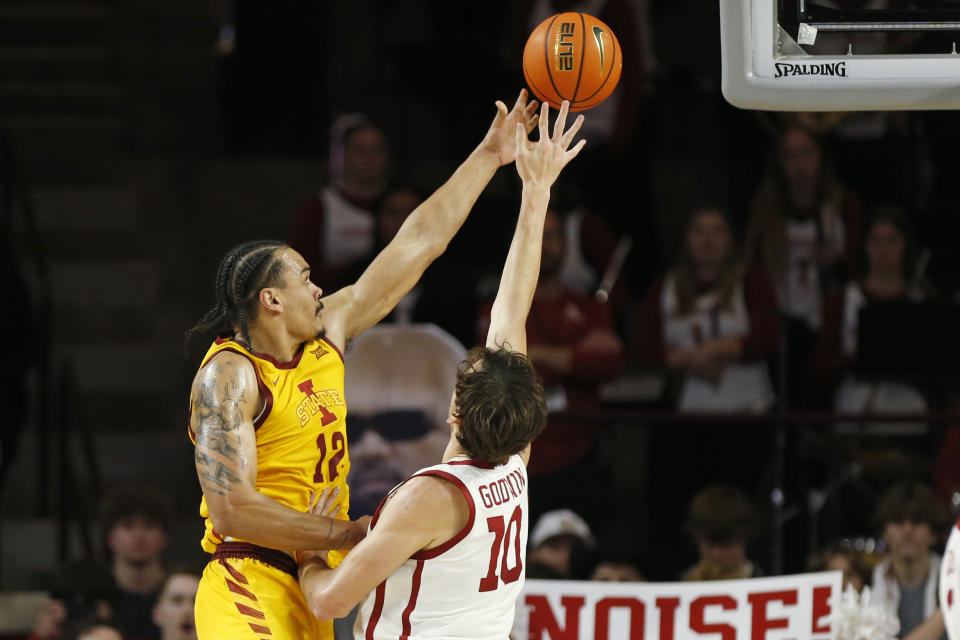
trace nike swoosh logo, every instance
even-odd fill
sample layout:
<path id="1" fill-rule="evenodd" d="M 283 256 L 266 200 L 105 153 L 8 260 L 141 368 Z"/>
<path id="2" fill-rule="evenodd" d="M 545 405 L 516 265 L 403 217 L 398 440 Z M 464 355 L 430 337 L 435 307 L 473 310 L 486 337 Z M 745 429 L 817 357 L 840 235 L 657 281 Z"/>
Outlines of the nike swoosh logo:
<path id="1" fill-rule="evenodd" d="M 605 58 L 605 50 L 602 35 L 605 33 L 603 29 L 595 25 L 592 30 L 598 46 L 600 54 L 600 67 L 601 65 L 600 73 L 603 75 Z"/>
<path id="2" fill-rule="evenodd" d="M 273 381 L 273 385 L 276 386 L 280 378 L 280 376 L 277 376 Z"/>

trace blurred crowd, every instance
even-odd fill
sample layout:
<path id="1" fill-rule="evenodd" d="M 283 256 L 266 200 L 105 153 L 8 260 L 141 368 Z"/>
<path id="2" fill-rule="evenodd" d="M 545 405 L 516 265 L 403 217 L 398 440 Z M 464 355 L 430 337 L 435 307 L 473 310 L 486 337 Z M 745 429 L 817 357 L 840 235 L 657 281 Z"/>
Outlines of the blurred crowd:
<path id="1" fill-rule="evenodd" d="M 545 226 L 540 280 L 527 326 L 530 358 L 543 379 L 550 415 L 547 428 L 534 445 L 529 469 L 532 503 L 527 578 L 637 581 L 730 579 L 837 568 L 857 590 L 868 584 L 900 619 L 903 636 L 935 614 L 939 555 L 960 505 L 960 401 L 955 330 L 960 324 L 960 278 L 956 269 L 950 135 L 956 124 L 944 115 L 894 113 L 726 115 L 731 140 L 745 141 L 728 157 L 750 156 L 746 178 L 727 166 L 689 181 L 668 205 L 657 202 L 651 181 L 655 132 L 642 129 L 657 107 L 665 73 L 653 57 L 649 18 L 664 4 L 637 0 L 512 2 L 502 18 L 518 30 L 491 54 L 489 76 L 520 55 L 521 34 L 557 10 L 581 10 L 596 14 L 615 30 L 624 49 L 624 77 L 609 102 L 587 114 L 587 147 L 556 186 Z M 456 363 L 484 334 L 508 236 L 516 185 L 507 185 L 482 200 L 460 235 L 390 316 L 346 352 L 353 518 L 371 512 L 396 481 L 437 458 L 446 440 L 446 412 Z M 353 282 L 436 185 L 412 170 L 398 143 L 415 135 L 379 118 L 373 106 L 332 114 L 326 134 L 328 171 L 284 224 L 290 244 L 312 265 L 313 280 L 328 293 Z M 163 556 L 168 517 L 160 495 L 119 493 L 100 513 L 108 566 L 64 566 L 30 638 L 190 638 L 198 572 Z M 384 45 L 410 88 L 430 83 L 414 74 L 431 34 L 424 30 L 390 30 Z M 523 86 L 515 68 L 495 86 L 505 94 L 465 98 L 464 118 Z M 242 54 L 245 16 L 242 2 L 228 32 Z M 440 25 L 457 22 L 429 3 L 413 3 Z M 414 19 L 389 3 L 372 3 L 403 26 Z"/>

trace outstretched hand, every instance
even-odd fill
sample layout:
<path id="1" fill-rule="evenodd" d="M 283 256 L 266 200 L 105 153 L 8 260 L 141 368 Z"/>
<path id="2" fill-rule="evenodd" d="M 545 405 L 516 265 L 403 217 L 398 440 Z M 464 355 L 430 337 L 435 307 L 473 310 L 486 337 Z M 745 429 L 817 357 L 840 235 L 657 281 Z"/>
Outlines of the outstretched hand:
<path id="1" fill-rule="evenodd" d="M 516 147 L 514 141 L 514 132 L 516 127 L 522 127 L 527 135 L 536 125 L 539 117 L 536 112 L 538 104 L 536 100 L 527 101 L 528 92 L 524 88 L 520 93 L 516 102 L 512 109 L 508 112 L 506 105 L 501 101 L 496 101 L 497 113 L 484 139 L 481 143 L 480 148 L 497 156 L 500 167 L 516 160 Z"/>
<path id="2" fill-rule="evenodd" d="M 579 115 L 571 126 L 566 131 L 566 120 L 569 110 L 569 101 L 563 101 L 551 136 L 548 129 L 549 117 L 549 106 L 544 102 L 539 119 L 539 140 L 532 144 L 527 137 L 528 131 L 518 123 L 515 128 L 515 142 L 517 170 L 525 185 L 536 185 L 550 187 L 568 162 L 577 156 L 587 141 L 581 139 L 571 150 L 570 145 L 582 125 L 584 119 L 583 115 Z"/>

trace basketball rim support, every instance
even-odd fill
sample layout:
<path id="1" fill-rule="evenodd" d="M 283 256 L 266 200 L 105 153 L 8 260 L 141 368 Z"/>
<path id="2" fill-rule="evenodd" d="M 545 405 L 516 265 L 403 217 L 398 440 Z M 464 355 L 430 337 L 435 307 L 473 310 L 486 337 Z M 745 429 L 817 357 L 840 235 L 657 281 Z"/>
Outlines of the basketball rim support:
<path id="1" fill-rule="evenodd" d="M 740 108 L 776 111 L 939 110 L 960 108 L 960 55 L 955 41 L 951 51 L 940 54 L 861 55 L 851 50 L 845 55 L 809 55 L 799 44 L 813 44 L 819 31 L 843 32 L 866 31 L 953 31 L 960 43 L 960 10 L 942 10 L 938 12 L 892 13 L 830 11 L 810 0 L 798 0 L 797 16 L 778 16 L 782 0 L 720 0 L 720 14 L 722 70 L 722 92 L 727 101 Z M 780 25 L 791 23 L 797 24 L 796 38 Z"/>

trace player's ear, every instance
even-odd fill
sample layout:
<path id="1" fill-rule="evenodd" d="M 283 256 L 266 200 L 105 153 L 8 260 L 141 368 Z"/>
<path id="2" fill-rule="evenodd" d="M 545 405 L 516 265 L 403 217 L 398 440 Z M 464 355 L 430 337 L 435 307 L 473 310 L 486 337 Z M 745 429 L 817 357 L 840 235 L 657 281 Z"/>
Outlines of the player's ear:
<path id="1" fill-rule="evenodd" d="M 264 288 L 260 290 L 258 299 L 261 305 L 267 309 L 273 311 L 278 312 L 282 311 L 282 304 L 277 294 L 277 290 L 273 288 Z"/>

